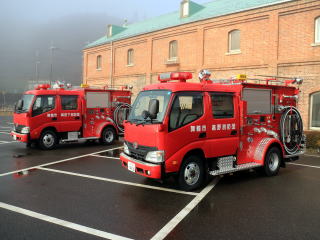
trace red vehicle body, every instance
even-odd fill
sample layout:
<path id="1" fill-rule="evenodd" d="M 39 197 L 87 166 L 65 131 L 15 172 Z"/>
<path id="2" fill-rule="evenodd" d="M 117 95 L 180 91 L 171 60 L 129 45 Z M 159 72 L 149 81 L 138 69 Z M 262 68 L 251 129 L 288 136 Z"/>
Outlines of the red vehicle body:
<path id="1" fill-rule="evenodd" d="M 53 89 L 47 84 L 37 86 L 34 90 L 26 91 L 22 98 L 17 104 L 14 115 L 14 128 L 11 134 L 15 140 L 27 143 L 28 146 L 33 142 L 38 142 L 41 148 L 46 149 L 52 149 L 60 141 L 64 142 L 77 141 L 81 139 L 91 140 L 98 139 L 103 143 L 111 145 L 121 132 L 121 127 L 122 123 L 118 119 L 114 119 L 115 111 L 119 114 L 119 108 L 128 108 L 131 100 L 131 91 L 125 88 L 119 89 L 96 89 L 87 87 L 85 88 L 71 89 L 60 87 Z"/>
<path id="2" fill-rule="evenodd" d="M 201 77 L 201 83 L 190 83 L 185 80 L 192 78 L 191 73 L 175 73 L 159 76 L 160 83 L 145 87 L 133 104 L 129 118 L 125 122 L 124 151 L 120 156 L 122 166 L 135 173 L 150 178 L 161 179 L 171 174 L 176 174 L 181 188 L 187 190 L 195 189 L 203 183 L 207 175 L 220 175 L 246 169 L 257 168 L 264 170 L 269 177 L 278 173 L 280 166 L 285 166 L 285 161 L 297 160 L 305 147 L 301 116 L 295 107 L 299 90 L 290 83 L 300 82 L 300 79 L 284 80 L 282 85 L 271 83 L 274 79 L 251 83 L 247 80 L 243 79 L 217 81 L 209 79 L 210 73 L 206 72 Z"/>

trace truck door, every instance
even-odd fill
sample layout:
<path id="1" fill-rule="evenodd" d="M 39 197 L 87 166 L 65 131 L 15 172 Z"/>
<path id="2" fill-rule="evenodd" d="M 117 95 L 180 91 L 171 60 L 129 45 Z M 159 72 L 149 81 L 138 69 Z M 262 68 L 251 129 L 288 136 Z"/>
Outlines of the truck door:
<path id="1" fill-rule="evenodd" d="M 209 157 L 216 157 L 230 155 L 234 155 L 236 152 L 239 145 L 239 111 L 238 104 L 238 100 L 234 93 L 215 92 L 211 92 L 210 94 L 211 110 L 212 110 L 208 119 L 208 139 L 206 143 L 208 151 Z"/>
<path id="2" fill-rule="evenodd" d="M 174 98 L 171 108 L 169 116 L 168 133 L 166 140 L 166 146 L 169 146 L 166 150 L 167 159 L 173 155 L 173 154 L 189 144 L 194 142 L 204 140 L 206 136 L 206 126 L 204 114 L 204 102 L 203 104 L 204 94 L 201 92 L 182 92 L 177 94 Z"/>
<path id="3" fill-rule="evenodd" d="M 60 95 L 60 106 L 59 127 L 59 131 L 64 132 L 74 132 L 79 131 L 82 125 L 81 104 L 81 100 L 79 96 L 80 95 Z"/>
<path id="4" fill-rule="evenodd" d="M 31 131 L 38 128 L 40 130 L 47 126 L 52 126 L 52 122 L 53 124 L 57 119 L 58 115 L 58 111 L 56 105 L 56 96 L 52 95 L 38 95 L 40 96 L 36 96 L 35 100 L 32 106 L 31 118 L 30 123 L 30 127 Z"/>

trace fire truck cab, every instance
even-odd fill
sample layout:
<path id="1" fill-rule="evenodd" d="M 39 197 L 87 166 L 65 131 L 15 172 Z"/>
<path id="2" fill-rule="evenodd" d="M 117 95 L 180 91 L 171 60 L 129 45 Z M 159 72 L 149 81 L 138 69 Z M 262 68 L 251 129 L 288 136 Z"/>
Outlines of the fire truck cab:
<path id="1" fill-rule="evenodd" d="M 145 87 L 135 100 L 128 118 L 125 122 L 124 151 L 120 156 L 122 166 L 135 173 L 149 178 L 162 179 L 168 175 L 175 174 L 181 188 L 185 190 L 192 190 L 201 187 L 208 175 L 221 175 L 247 169 L 258 168 L 264 171 L 267 176 L 277 175 L 280 167 L 284 167 L 286 161 L 297 160 L 299 155 L 303 153 L 305 144 L 304 143 L 303 128 L 300 114 L 296 107 L 299 90 L 291 84 L 302 83 L 302 79 L 271 79 L 261 80 L 255 79 L 251 82 L 242 75 L 229 80 L 213 80 L 209 79 L 211 73 L 205 70 L 199 74 L 200 82 L 196 83 L 186 82 L 193 77 L 191 73 L 173 73 L 163 74 L 159 76 L 160 83 Z"/>
<path id="2" fill-rule="evenodd" d="M 119 134 L 121 134 L 123 129 L 122 123 L 125 118 L 126 112 L 130 106 L 131 92 L 128 88 L 114 89 L 102 88 L 102 89 L 86 87 L 73 89 L 60 84 L 52 87 L 48 84 L 43 84 L 36 86 L 34 90 L 27 91 L 18 102 L 15 107 L 14 120 L 14 128 L 11 134 L 14 140 L 25 142 L 29 147 L 33 142 L 37 142 L 41 148 L 46 150 L 54 148 L 59 142 L 73 142 L 81 139 L 90 140 L 99 139 L 102 144 L 112 144 Z"/>

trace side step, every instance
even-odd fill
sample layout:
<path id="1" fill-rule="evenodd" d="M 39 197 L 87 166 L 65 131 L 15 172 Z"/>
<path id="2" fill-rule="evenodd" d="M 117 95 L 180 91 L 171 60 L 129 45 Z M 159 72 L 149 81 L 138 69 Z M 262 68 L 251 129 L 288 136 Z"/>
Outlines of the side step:
<path id="1" fill-rule="evenodd" d="M 239 171 L 251 169 L 256 167 L 260 167 L 264 165 L 262 165 L 254 162 L 252 162 L 244 164 L 238 165 L 237 165 L 234 167 L 223 168 L 218 170 L 210 171 L 209 174 L 214 176 L 221 175 L 229 173 L 231 173 Z"/>

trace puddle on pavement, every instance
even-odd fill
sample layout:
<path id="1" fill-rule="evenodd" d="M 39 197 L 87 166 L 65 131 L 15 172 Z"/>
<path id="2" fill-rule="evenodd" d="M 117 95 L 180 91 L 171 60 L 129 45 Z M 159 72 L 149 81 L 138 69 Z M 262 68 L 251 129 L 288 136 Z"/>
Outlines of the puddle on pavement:
<path id="1" fill-rule="evenodd" d="M 25 154 L 17 154 L 11 155 L 15 158 L 19 158 L 31 155 L 31 153 L 27 153 Z"/>
<path id="2" fill-rule="evenodd" d="M 30 176 L 31 173 L 36 171 L 40 169 L 33 168 L 35 169 L 23 170 L 21 171 L 13 174 L 13 178 L 16 179 L 24 177 Z"/>
<path id="3" fill-rule="evenodd" d="M 117 149 L 113 150 L 101 153 L 99 155 L 103 156 L 112 157 L 117 157 L 117 159 L 120 155 L 120 153 L 124 150 L 120 149 Z"/>

